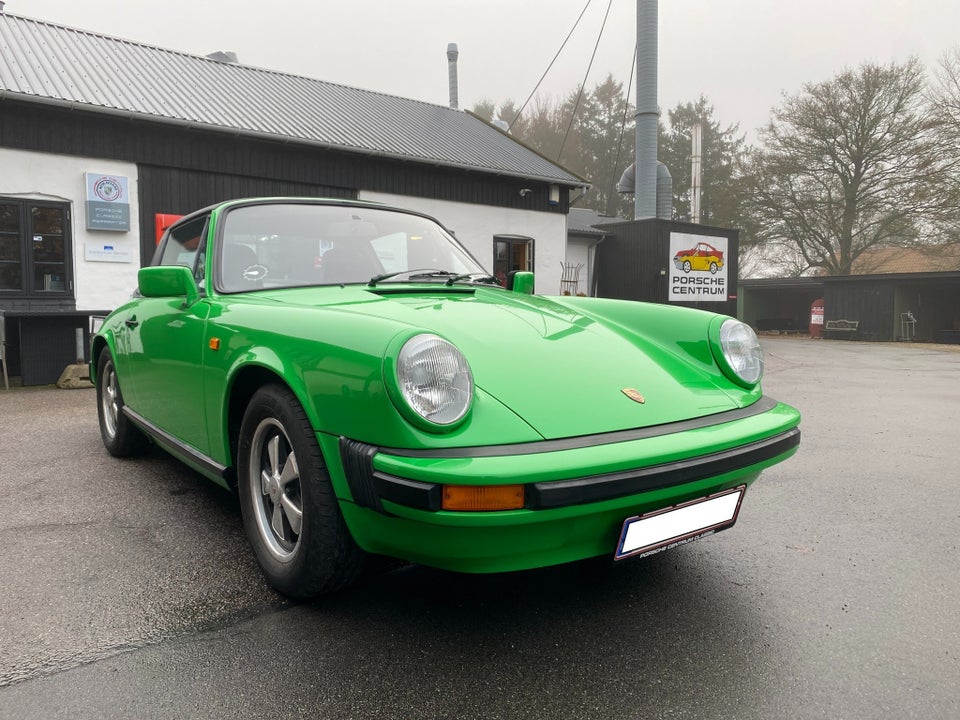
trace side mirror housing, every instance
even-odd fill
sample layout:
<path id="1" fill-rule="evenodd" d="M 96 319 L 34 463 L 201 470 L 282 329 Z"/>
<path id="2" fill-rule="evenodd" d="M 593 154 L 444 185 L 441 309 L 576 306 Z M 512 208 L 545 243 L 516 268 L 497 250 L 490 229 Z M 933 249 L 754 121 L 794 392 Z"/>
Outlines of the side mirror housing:
<path id="1" fill-rule="evenodd" d="M 525 271 L 516 271 L 508 274 L 507 282 L 507 288 L 515 292 L 523 294 L 533 294 L 534 291 L 535 277 L 533 272 Z"/>
<path id="2" fill-rule="evenodd" d="M 185 306 L 189 306 L 199 299 L 199 289 L 190 268 L 183 266 L 152 266 L 139 269 L 138 275 L 138 286 L 141 296 L 155 298 L 170 298 L 183 297 Z"/>

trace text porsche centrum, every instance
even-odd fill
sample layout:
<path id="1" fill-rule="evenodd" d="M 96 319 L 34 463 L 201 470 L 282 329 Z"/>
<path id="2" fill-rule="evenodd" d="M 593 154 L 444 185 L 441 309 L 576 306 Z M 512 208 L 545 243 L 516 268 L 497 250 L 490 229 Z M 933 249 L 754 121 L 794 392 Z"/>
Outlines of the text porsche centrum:
<path id="1" fill-rule="evenodd" d="M 371 553 L 458 571 L 497 572 L 537 567 L 605 555 L 618 558 L 643 555 L 733 526 L 749 485 L 768 467 L 789 457 L 799 445 L 799 412 L 762 394 L 763 353 L 751 328 L 732 318 L 684 308 L 595 298 L 534 296 L 532 273 L 517 273 L 505 289 L 437 221 L 416 213 L 359 201 L 261 198 L 226 202 L 183 217 L 166 232 L 151 266 L 140 270 L 137 294 L 107 318 L 93 340 L 91 360 L 103 443 L 114 456 L 132 455 L 153 441 L 207 477 L 239 493 L 245 528 L 264 575 L 278 590 L 296 597 L 311 597 L 352 582 Z"/>

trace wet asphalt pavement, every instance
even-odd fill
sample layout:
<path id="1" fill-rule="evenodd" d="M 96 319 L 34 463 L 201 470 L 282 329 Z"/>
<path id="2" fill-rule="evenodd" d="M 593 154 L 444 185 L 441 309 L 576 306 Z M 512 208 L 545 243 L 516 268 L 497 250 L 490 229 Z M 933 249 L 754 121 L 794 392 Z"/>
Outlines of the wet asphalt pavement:
<path id="1" fill-rule="evenodd" d="M 798 455 L 765 473 L 748 494 L 735 529 L 649 558 L 611 568 L 592 563 L 498 576 L 460 576 L 415 566 L 369 574 L 358 586 L 311 604 L 289 604 L 265 585 L 248 550 L 235 499 L 158 451 L 136 461 L 116 461 L 101 448 L 93 390 L 17 389 L 0 396 L 0 718 L 602 718 L 959 718 L 960 712 L 960 353 L 956 349 L 769 338 L 765 391 L 802 409 L 804 438 Z"/>

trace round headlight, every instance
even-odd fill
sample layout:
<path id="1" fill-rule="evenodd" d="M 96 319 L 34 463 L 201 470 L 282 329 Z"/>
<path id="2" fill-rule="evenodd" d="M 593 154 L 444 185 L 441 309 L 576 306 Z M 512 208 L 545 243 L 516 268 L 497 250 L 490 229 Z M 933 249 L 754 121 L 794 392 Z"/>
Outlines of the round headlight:
<path id="1" fill-rule="evenodd" d="M 432 424 L 446 426 L 456 423 L 468 413 L 473 397 L 473 380 L 470 368 L 463 354 L 452 344 L 435 335 L 424 334 L 415 336 L 404 343 L 397 357 L 396 370 L 399 389 L 407 405 L 420 417 Z"/>
<path id="2" fill-rule="evenodd" d="M 725 359 L 730 368 L 742 382 L 748 385 L 754 385 L 759 382 L 763 374 L 764 363 L 763 354 L 757 335 L 749 325 L 733 319 L 727 319 L 720 328 L 720 344 Z"/>

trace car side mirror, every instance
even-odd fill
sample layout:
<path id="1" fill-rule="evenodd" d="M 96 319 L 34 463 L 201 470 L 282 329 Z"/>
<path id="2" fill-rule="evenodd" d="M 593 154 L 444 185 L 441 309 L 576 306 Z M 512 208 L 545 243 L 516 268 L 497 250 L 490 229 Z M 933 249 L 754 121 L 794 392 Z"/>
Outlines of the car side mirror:
<path id="1" fill-rule="evenodd" d="M 138 287 L 141 295 L 152 298 L 179 297 L 184 297 L 184 306 L 188 306 L 199 300 L 199 289 L 190 268 L 183 266 L 152 266 L 139 269 L 138 275 Z"/>
<path id="2" fill-rule="evenodd" d="M 507 289 L 516 292 L 524 294 L 533 294 L 534 290 L 534 281 L 535 277 L 533 272 L 523 271 L 515 271 L 507 274 Z"/>

